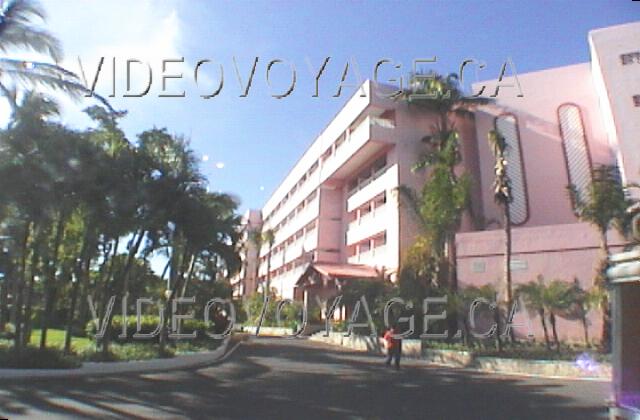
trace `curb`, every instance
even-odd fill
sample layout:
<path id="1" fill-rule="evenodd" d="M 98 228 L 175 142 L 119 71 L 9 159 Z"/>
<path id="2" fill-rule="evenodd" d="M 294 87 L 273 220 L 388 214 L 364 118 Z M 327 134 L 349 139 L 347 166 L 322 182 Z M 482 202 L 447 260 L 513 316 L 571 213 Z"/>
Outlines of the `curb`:
<path id="1" fill-rule="evenodd" d="M 223 360 L 241 343 L 238 343 L 228 352 L 226 351 L 232 338 L 226 337 L 220 347 L 212 351 L 179 355 L 173 358 L 118 362 L 84 362 L 81 367 L 72 369 L 0 369 L 0 377 L 4 380 L 21 380 L 67 378 L 77 378 L 103 376 L 115 374 L 129 374 L 152 373 L 188 369 L 195 369 L 207 366 Z"/>
<path id="2" fill-rule="evenodd" d="M 427 366 L 443 367 L 478 373 L 514 376 L 545 379 L 600 382 L 610 382 L 611 378 L 607 376 L 591 375 L 578 376 L 569 374 L 565 375 L 561 374 L 548 374 L 533 372 L 530 370 L 535 370 L 548 361 L 517 359 L 502 359 L 507 363 L 513 361 L 531 369 L 503 369 L 490 367 L 495 358 L 487 358 L 479 357 L 465 363 L 458 361 L 448 363 L 444 360 L 440 360 L 436 361 L 427 359 L 422 355 L 419 357 L 402 355 L 410 360 L 418 361 Z M 355 346 L 344 345 L 331 340 L 326 340 L 312 337 L 311 340 L 320 343 L 352 351 L 364 352 L 371 354 L 381 354 L 372 350 L 360 346 Z"/>

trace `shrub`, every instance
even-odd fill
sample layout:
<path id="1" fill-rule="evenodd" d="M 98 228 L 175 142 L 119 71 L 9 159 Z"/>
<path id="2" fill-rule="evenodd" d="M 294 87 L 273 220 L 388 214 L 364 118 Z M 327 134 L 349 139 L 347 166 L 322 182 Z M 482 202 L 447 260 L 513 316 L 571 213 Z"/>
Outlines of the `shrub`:
<path id="1" fill-rule="evenodd" d="M 125 320 L 127 327 L 127 339 L 118 338 L 122 331 L 123 317 L 118 315 L 112 317 L 111 324 L 107 330 L 110 340 L 122 342 L 137 341 L 141 339 L 134 339 L 133 336 L 136 332 L 137 328 L 137 316 L 128 316 Z M 181 333 L 187 334 L 195 331 L 197 339 L 202 339 L 207 338 L 206 332 L 220 332 L 225 329 L 218 327 L 219 323 L 210 321 L 216 325 L 207 327 L 202 319 L 196 319 L 181 320 Z M 144 315 L 139 318 L 141 318 L 141 333 L 151 333 L 157 328 L 160 318 L 156 315 Z M 94 339 L 96 332 L 96 326 L 92 319 L 87 324 L 85 330 L 88 337 Z M 154 339 L 149 341 L 158 341 L 158 335 Z"/>
<path id="2" fill-rule="evenodd" d="M 13 349 L 5 348 L 0 348 L 0 366 L 4 368 L 44 369 L 66 369 L 79 367 L 80 363 L 78 359 L 64 355 L 60 350 L 48 348 L 43 350 L 30 346 L 22 349 L 19 357 Z"/>
<path id="3" fill-rule="evenodd" d="M 277 327 L 294 328 L 302 324 L 302 313 L 303 307 L 300 302 L 290 302 L 282 307 L 280 315 L 281 324 L 277 320 L 277 310 L 278 304 L 282 301 L 272 294 L 263 319 L 262 326 L 269 327 Z M 251 325 L 257 325 L 264 303 L 264 296 L 260 294 L 254 294 L 244 302 L 243 308 L 237 307 L 236 310 L 243 313 L 236 318 L 246 320 L 244 324 Z M 308 315 L 308 320 L 312 315 L 312 310 L 310 309 Z"/>

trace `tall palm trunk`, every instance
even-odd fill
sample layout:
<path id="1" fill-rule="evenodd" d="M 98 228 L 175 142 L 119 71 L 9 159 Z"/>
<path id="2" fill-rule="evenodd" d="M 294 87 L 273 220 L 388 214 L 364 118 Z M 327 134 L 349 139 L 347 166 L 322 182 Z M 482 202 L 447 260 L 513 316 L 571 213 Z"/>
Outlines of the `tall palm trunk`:
<path id="1" fill-rule="evenodd" d="M 70 354 L 71 350 L 71 345 L 73 330 L 74 319 L 80 291 L 83 290 L 89 276 L 89 272 L 91 264 L 90 244 L 90 228 L 85 226 L 85 231 L 81 248 L 79 255 L 79 261 L 75 268 L 75 280 L 72 285 L 71 300 L 67 315 L 64 349 L 64 354 Z"/>
<path id="2" fill-rule="evenodd" d="M 510 314 L 513 304 L 513 292 L 511 268 L 512 252 L 512 238 L 510 208 L 509 202 L 508 201 L 504 203 L 504 222 L 505 244 L 504 274 L 506 293 L 506 307 L 507 314 Z M 513 329 L 509 329 L 509 337 L 512 342 L 515 340 Z"/>
<path id="3" fill-rule="evenodd" d="M 119 238 L 114 240 L 114 243 L 107 272 L 104 279 L 103 300 L 102 308 L 105 312 L 109 298 L 109 286 L 111 285 L 115 270 L 115 267 L 117 252 L 119 245 Z M 104 358 L 109 354 L 110 331 L 109 326 L 110 326 L 113 314 L 112 313 L 103 318 L 102 322 L 107 324 L 106 332 L 102 340 L 102 352 Z"/>
<path id="4" fill-rule="evenodd" d="M 181 297 L 185 297 L 189 285 L 193 277 L 195 269 L 196 261 L 196 256 L 195 254 L 191 256 L 191 261 L 190 261 L 188 270 L 188 274 L 183 284 L 183 286 L 180 295 Z"/>
<path id="5" fill-rule="evenodd" d="M 32 320 L 33 292 L 37 269 L 40 259 L 39 244 L 43 239 L 41 234 L 37 233 L 35 236 L 35 242 L 32 251 L 30 266 L 30 274 L 28 284 L 26 285 L 25 298 L 25 316 L 23 344 L 26 346 L 30 340 L 32 329 Z M 38 232 L 38 230 L 34 223 L 34 232 Z"/>
<path id="6" fill-rule="evenodd" d="M 130 274 L 132 270 L 134 262 L 146 233 L 144 230 L 141 230 L 136 237 L 132 245 L 129 250 L 123 273 L 122 272 L 123 280 L 122 297 L 128 294 L 129 290 Z"/>
<path id="7" fill-rule="evenodd" d="M 23 287 L 26 281 L 27 270 L 26 270 L 28 254 L 28 247 L 31 231 L 32 222 L 28 221 L 25 226 L 21 246 L 20 269 L 19 276 L 15 278 L 14 287 L 14 293 L 13 316 L 15 328 L 14 347 L 15 352 L 19 355 L 21 352 L 23 340 L 23 329 L 22 325 L 23 321 Z"/>
<path id="8" fill-rule="evenodd" d="M 184 274 L 186 270 L 186 262 L 189 257 L 189 251 L 187 246 L 185 246 L 181 256 L 176 256 L 174 261 L 174 256 L 175 252 L 172 252 L 172 256 L 173 264 L 172 264 L 170 277 L 173 277 L 173 282 L 163 310 L 165 315 L 163 318 L 163 325 L 160 333 L 159 350 L 161 357 L 165 352 L 168 337 L 168 324 L 170 316 L 170 306 L 172 301 L 175 297 L 180 289 L 181 289 L 185 279 Z"/>
<path id="9" fill-rule="evenodd" d="M 605 271 L 608 261 L 609 253 L 609 249 L 607 235 L 607 231 L 601 228 L 600 235 L 600 244 L 602 256 L 602 261 L 598 269 L 596 284 L 603 291 L 602 296 L 601 305 L 603 314 L 602 329 L 601 346 L 604 352 L 609 352 L 611 347 L 611 310 L 608 292 L 604 286 Z"/>
<path id="10" fill-rule="evenodd" d="M 58 263 L 61 245 L 63 237 L 66 220 L 66 216 L 65 212 L 61 212 L 58 219 L 53 246 L 53 255 L 51 260 L 48 265 L 47 270 L 46 282 L 45 286 L 46 290 L 45 295 L 45 305 L 44 316 L 42 317 L 42 321 L 40 343 L 40 349 L 46 348 L 47 334 L 50 323 L 53 313 L 53 309 L 55 305 L 56 293 L 56 271 L 58 267 Z"/>

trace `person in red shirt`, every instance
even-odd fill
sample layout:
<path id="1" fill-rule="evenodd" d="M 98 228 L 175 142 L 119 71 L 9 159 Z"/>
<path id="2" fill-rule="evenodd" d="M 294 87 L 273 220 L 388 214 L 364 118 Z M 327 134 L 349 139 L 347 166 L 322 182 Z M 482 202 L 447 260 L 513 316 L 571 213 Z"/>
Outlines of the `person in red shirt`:
<path id="1" fill-rule="evenodd" d="M 394 360 L 394 365 L 396 370 L 399 370 L 400 366 L 400 361 L 402 349 L 402 344 L 401 339 L 394 338 L 395 331 L 394 327 L 390 327 L 385 333 L 383 337 L 385 345 L 387 351 L 387 355 L 385 363 L 389 367 L 393 358 Z"/>

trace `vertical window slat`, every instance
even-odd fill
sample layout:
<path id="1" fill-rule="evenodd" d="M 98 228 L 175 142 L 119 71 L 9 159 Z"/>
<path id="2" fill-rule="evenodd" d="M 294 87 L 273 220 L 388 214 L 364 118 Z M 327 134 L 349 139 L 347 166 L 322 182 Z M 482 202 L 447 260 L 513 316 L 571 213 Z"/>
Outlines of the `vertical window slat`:
<path id="1" fill-rule="evenodd" d="M 522 158 L 520 138 L 517 121 L 515 116 L 510 114 L 505 114 L 497 117 L 495 121 L 495 127 L 505 138 L 507 145 L 506 155 L 507 159 L 507 171 L 511 184 L 511 191 L 513 199 L 510 205 L 510 214 L 513 225 L 520 225 L 525 223 L 529 217 L 528 210 L 528 202 L 525 173 Z"/>
<path id="2" fill-rule="evenodd" d="M 588 192 L 589 187 L 592 181 L 592 166 L 587 143 L 580 109 L 575 104 L 563 104 L 558 109 L 558 116 L 562 140 L 563 150 L 566 160 L 569 183 L 575 187 L 579 195 L 584 197 Z"/>

